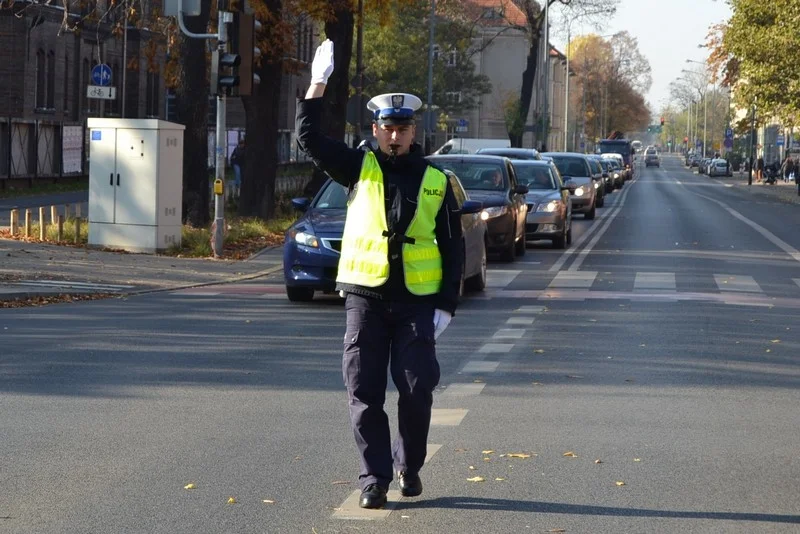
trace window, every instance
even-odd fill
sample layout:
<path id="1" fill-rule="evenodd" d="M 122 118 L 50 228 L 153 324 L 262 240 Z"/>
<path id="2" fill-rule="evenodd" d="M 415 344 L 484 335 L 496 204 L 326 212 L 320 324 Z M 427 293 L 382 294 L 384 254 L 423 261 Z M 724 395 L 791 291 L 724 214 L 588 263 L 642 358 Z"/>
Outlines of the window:
<path id="1" fill-rule="evenodd" d="M 48 109 L 55 109 L 55 53 L 51 50 L 47 56 L 47 77 L 46 104 Z"/>
<path id="2" fill-rule="evenodd" d="M 63 93 L 62 97 L 63 101 L 63 111 L 65 116 L 69 109 L 69 78 L 70 66 L 68 53 L 64 55 L 64 69 L 62 82 L 63 84 Z M 66 115 L 64 118 L 66 119 Z"/>
<path id="3" fill-rule="evenodd" d="M 448 53 L 446 58 L 448 67 L 455 67 L 457 64 L 457 52 L 455 49 L 451 49 Z"/>
<path id="4" fill-rule="evenodd" d="M 159 111 L 160 77 L 158 73 L 148 72 L 146 80 L 146 105 L 145 114 L 149 117 L 157 117 L 160 115 Z"/>
<path id="5" fill-rule="evenodd" d="M 36 82 L 35 105 L 36 109 L 43 109 L 46 105 L 46 61 L 45 52 L 40 49 L 37 51 L 36 64 Z"/>

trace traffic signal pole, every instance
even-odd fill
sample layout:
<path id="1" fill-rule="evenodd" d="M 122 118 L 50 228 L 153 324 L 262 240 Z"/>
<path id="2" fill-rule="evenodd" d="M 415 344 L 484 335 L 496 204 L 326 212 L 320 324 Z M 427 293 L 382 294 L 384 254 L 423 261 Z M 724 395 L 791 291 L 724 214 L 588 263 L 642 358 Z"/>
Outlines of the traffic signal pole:
<path id="1" fill-rule="evenodd" d="M 226 105 L 225 91 L 220 91 L 218 87 L 211 87 L 217 94 L 216 128 L 215 180 L 213 189 L 215 200 L 214 204 L 215 208 L 214 219 L 211 230 L 211 246 L 214 257 L 222 257 L 225 226 L 224 215 L 224 186 L 227 140 L 225 133 Z M 201 39 L 216 39 L 220 57 L 226 52 L 227 24 L 232 18 L 231 13 L 223 11 L 218 11 L 218 32 L 214 34 L 199 34 L 191 32 L 187 29 L 183 20 L 183 0 L 179 0 L 177 19 L 181 30 L 187 37 Z"/>

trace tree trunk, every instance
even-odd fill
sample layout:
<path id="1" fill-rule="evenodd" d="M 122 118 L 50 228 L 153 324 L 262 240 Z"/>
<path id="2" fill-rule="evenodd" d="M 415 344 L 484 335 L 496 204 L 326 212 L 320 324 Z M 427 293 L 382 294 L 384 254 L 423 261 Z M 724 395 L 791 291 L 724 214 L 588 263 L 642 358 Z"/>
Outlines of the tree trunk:
<path id="1" fill-rule="evenodd" d="M 349 96 L 350 66 L 353 44 L 354 22 L 354 14 L 351 1 L 346 0 L 339 0 L 337 4 L 334 19 L 325 23 L 325 33 L 327 38 L 333 41 L 334 47 L 335 68 L 328 82 L 324 96 L 324 103 L 321 121 L 321 131 L 332 138 L 343 140 L 345 135 L 347 101 Z M 312 179 L 305 189 L 304 194 L 312 197 L 321 187 L 327 178 L 323 172 L 315 168 Z"/>
<path id="2" fill-rule="evenodd" d="M 208 161 L 208 122 L 209 102 L 207 70 L 206 40 L 189 38 L 182 36 L 179 56 L 183 58 L 183 73 L 179 86 L 176 90 L 176 100 L 177 122 L 185 125 L 183 156 L 183 196 L 182 217 L 185 222 L 196 227 L 204 227 L 210 220 L 210 201 Z M 201 5 L 201 14 L 196 17 L 186 17 L 186 24 L 189 30 L 196 33 L 206 33 L 209 17 L 211 4 L 210 0 L 202 0 Z"/>
<path id="3" fill-rule="evenodd" d="M 282 77 L 283 75 L 281 61 L 262 56 L 261 66 L 255 69 L 262 83 L 254 84 L 251 97 L 242 97 L 246 117 L 247 153 L 242 171 L 242 181 L 238 206 L 238 214 L 244 216 L 255 216 L 268 219 L 275 215 L 275 185 L 278 162 L 277 141 Z M 266 0 L 265 4 L 271 12 L 279 14 L 282 10 L 282 0 Z"/>
<path id="4" fill-rule="evenodd" d="M 531 40 L 531 44 L 527 58 L 526 64 L 526 68 L 523 72 L 520 93 L 520 114 L 524 126 L 521 134 L 517 135 L 510 135 L 510 142 L 512 147 L 522 147 L 522 140 L 526 129 L 528 125 L 528 118 L 533 92 L 533 86 L 536 74 L 539 38 Z"/>

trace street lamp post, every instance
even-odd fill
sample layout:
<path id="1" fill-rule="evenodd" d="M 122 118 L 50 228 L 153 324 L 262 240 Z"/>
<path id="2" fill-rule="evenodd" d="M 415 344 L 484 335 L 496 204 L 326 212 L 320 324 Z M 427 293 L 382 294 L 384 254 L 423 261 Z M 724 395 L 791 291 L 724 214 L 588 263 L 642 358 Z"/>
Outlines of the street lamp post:
<path id="1" fill-rule="evenodd" d="M 705 157 L 707 149 L 706 144 L 707 122 L 707 103 L 706 92 L 708 83 L 708 79 L 704 79 L 704 87 L 702 96 L 704 105 L 704 123 L 703 134 L 703 154 Z M 694 63 L 703 65 L 707 66 L 705 62 L 687 59 L 685 63 Z"/>
<path id="2" fill-rule="evenodd" d="M 431 143 L 433 116 L 432 114 L 433 88 L 433 58 L 435 26 L 435 0 L 431 0 L 431 5 L 429 29 L 428 71 L 427 90 L 427 106 L 424 123 L 425 137 L 425 153 L 428 154 L 431 152 Z"/>

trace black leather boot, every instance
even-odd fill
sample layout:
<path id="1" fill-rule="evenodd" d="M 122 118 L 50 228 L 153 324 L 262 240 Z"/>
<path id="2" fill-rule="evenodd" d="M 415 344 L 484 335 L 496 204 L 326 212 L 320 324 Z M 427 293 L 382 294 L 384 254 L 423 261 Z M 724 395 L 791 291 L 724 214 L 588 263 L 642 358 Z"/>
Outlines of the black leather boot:
<path id="1" fill-rule="evenodd" d="M 383 507 L 387 501 L 387 490 L 379 485 L 377 484 L 370 484 L 362 491 L 359 502 L 359 507 L 370 509 L 378 509 Z"/>

